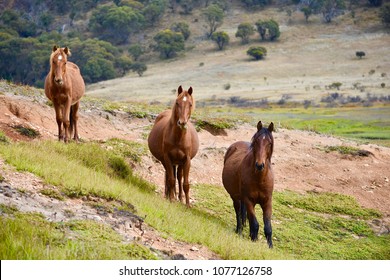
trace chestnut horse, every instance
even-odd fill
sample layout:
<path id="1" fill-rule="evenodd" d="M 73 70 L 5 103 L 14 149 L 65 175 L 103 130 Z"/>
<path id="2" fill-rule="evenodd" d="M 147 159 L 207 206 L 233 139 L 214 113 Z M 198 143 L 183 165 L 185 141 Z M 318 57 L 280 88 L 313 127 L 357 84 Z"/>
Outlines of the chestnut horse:
<path id="1" fill-rule="evenodd" d="M 177 178 L 179 186 L 179 200 L 182 201 L 183 187 L 185 193 L 186 205 L 190 207 L 189 196 L 189 175 L 191 160 L 197 153 L 199 146 L 199 141 L 197 133 L 193 125 L 189 120 L 195 104 L 192 94 L 193 90 L 191 86 L 186 92 L 179 86 L 178 91 L 178 95 L 172 109 L 160 113 L 157 117 L 148 138 L 148 145 L 152 155 L 161 162 L 165 169 L 165 197 L 172 201 L 176 196 L 176 189 L 175 182 Z"/>
<path id="2" fill-rule="evenodd" d="M 237 225 L 236 232 L 240 234 L 245 223 L 246 213 L 250 224 L 250 236 L 252 241 L 256 241 L 258 237 L 259 224 L 255 215 L 255 205 L 260 204 L 263 211 L 264 231 L 269 248 L 273 248 L 272 239 L 272 229 L 271 225 L 272 205 L 272 198 L 274 179 L 271 163 L 274 143 L 272 133 L 275 125 L 271 122 L 268 128 L 264 128 L 260 120 L 257 125 L 257 131 L 252 138 L 251 143 L 242 141 L 236 142 L 229 147 L 224 158 L 224 166 L 222 174 L 223 185 L 232 198 L 236 216 Z"/>
<path id="3" fill-rule="evenodd" d="M 51 100 L 55 108 L 56 120 L 58 127 L 58 139 L 67 142 L 72 135 L 74 129 L 74 140 L 79 141 L 77 126 L 79 102 L 85 91 L 85 85 L 78 66 L 73 63 L 68 61 L 68 56 L 72 55 L 67 47 L 61 49 L 54 45 L 50 58 L 50 71 L 46 77 L 45 82 L 45 93 L 48 99 Z"/>

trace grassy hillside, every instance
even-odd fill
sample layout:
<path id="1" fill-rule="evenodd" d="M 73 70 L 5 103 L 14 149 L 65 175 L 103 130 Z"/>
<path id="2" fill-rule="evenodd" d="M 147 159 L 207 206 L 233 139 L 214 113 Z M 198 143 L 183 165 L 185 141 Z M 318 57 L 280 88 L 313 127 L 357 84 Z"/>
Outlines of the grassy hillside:
<path id="1" fill-rule="evenodd" d="M 206 246 L 224 259 L 386 259 L 390 258 L 389 235 L 377 236 L 369 226 L 371 220 L 380 218 L 381 214 L 374 210 L 361 208 L 352 197 L 329 193 L 310 193 L 303 195 L 288 191 L 274 193 L 274 214 L 273 218 L 274 240 L 274 249 L 269 251 L 263 238 L 257 244 L 249 241 L 247 229 L 241 238 L 234 233 L 233 213 L 230 200 L 225 192 L 220 186 L 198 185 L 193 187 L 198 202 L 190 209 L 179 203 L 170 203 L 155 193 L 149 184 L 134 176 L 126 163 L 129 159 L 125 155 L 133 153 L 131 141 L 124 152 L 123 145 L 113 145 L 111 150 L 107 150 L 97 143 L 71 144 L 65 145 L 56 141 L 43 141 L 27 143 L 8 143 L 4 137 L 0 147 L 0 156 L 18 169 L 31 172 L 39 176 L 47 183 L 55 186 L 62 199 L 66 199 L 99 197 L 103 201 L 121 201 L 134 207 L 133 212 L 145 218 L 145 222 L 171 238 L 199 244 Z M 2 259 L 125 259 L 129 258 L 146 259 L 157 257 L 135 241 L 124 245 L 115 232 L 99 223 L 88 221 L 76 221 L 66 224 L 47 222 L 39 215 L 19 212 L 10 206 L 1 205 L 1 218 L 0 243 Z M 60 199 L 48 191 L 45 195 L 51 195 L 53 199 Z M 21 235 L 21 227 L 28 233 Z"/>
<path id="2" fill-rule="evenodd" d="M 141 101 L 149 103 L 161 102 L 165 103 L 172 99 L 172 93 L 180 84 L 186 87 L 193 86 L 196 99 L 205 101 L 205 105 L 214 100 L 229 100 L 236 97 L 253 101 L 266 100 L 270 102 L 279 102 L 282 98 L 303 103 L 305 101 L 317 104 L 329 94 L 338 93 L 346 98 L 358 96 L 365 100 L 370 96 L 388 96 L 387 78 L 390 72 L 390 62 L 387 54 L 390 38 L 377 17 L 377 9 L 356 9 L 354 17 L 348 12 L 328 24 L 324 24 L 320 16 L 313 16 L 308 24 L 301 13 L 295 12 L 290 16 L 285 8 L 270 7 L 263 10 L 249 12 L 239 8 L 227 11 L 227 19 L 219 29 L 228 33 L 231 39 L 230 45 L 224 51 L 218 51 L 215 43 L 201 38 L 204 22 L 191 22 L 191 30 L 193 35 L 186 44 L 188 50 L 179 57 L 168 60 L 154 60 L 148 64 L 148 71 L 141 77 L 131 74 L 122 78 L 90 85 L 87 89 L 88 95 L 102 97 L 114 100 Z M 280 25 L 281 37 L 275 42 L 260 41 L 257 33 L 251 37 L 249 44 L 241 45 L 239 38 L 234 38 L 239 24 L 247 21 L 254 24 L 258 19 L 275 19 Z M 253 61 L 246 53 L 249 47 L 259 45 L 266 47 L 268 51 L 267 57 L 261 61 Z M 359 50 L 366 51 L 366 56 L 359 60 L 354 53 Z M 176 19 L 190 22 L 187 17 L 181 16 Z M 200 18 L 199 12 L 194 12 L 194 19 Z"/>

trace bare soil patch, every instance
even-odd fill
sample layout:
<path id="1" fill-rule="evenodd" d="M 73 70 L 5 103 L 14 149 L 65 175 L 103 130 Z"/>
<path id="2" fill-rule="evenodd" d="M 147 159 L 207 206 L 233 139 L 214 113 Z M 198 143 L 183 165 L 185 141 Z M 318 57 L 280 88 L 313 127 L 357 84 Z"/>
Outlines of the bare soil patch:
<path id="1" fill-rule="evenodd" d="M 390 206 L 388 202 L 390 197 L 390 148 L 374 145 L 360 145 L 352 141 L 305 131 L 288 130 L 279 128 L 274 134 L 275 140 L 275 149 L 273 159 L 273 166 L 275 174 L 275 192 L 286 189 L 301 192 L 311 191 L 320 192 L 334 192 L 354 196 L 362 206 L 377 209 L 384 214 L 383 222 L 387 228 L 390 220 Z M 189 244 L 168 238 L 164 238 L 154 229 L 145 224 L 140 228 L 138 218 L 130 218 L 116 214 L 99 213 L 97 209 L 89 207 L 87 201 L 70 199 L 59 201 L 44 196 L 39 193 L 40 189 L 54 186 L 47 186 L 36 176 L 26 173 L 17 172 L 0 159 L 0 171 L 5 180 L 1 183 L 0 202 L 8 204 L 15 204 L 23 211 L 40 211 L 53 221 L 67 219 L 66 215 L 67 209 L 72 209 L 74 217 L 98 220 L 109 224 L 123 236 L 125 240 L 137 240 L 161 252 L 165 252 L 165 256 L 184 257 L 188 259 L 209 259 L 218 257 L 206 248 L 193 244 Z M 46 105 L 43 97 L 27 97 L 10 94 L 0 95 L 0 129 L 10 138 L 17 141 L 39 141 L 43 139 L 56 139 L 57 130 L 54 115 L 54 109 Z M 250 140 L 256 129 L 248 125 L 243 125 L 236 129 L 230 129 L 218 136 L 204 130 L 199 132 L 200 144 L 199 152 L 192 162 L 190 177 L 192 186 L 201 183 L 218 185 L 223 188 L 221 180 L 224 154 L 229 145 L 238 140 Z M 151 126 L 153 120 L 131 118 L 125 113 L 110 114 L 94 108 L 81 107 L 79 123 L 79 134 L 84 141 L 109 139 L 115 137 L 145 143 L 145 137 Z M 159 186 L 159 194 L 163 197 L 164 169 L 149 153 L 134 168 L 139 175 Z M 324 146 L 350 146 L 369 151 L 373 155 L 361 156 L 343 155 L 337 152 L 324 152 Z M 34 139 L 21 135 L 12 128 L 16 125 L 32 128 L 40 132 L 40 136 Z M 191 195 L 191 203 L 196 203 L 196 197 Z M 20 194 L 20 189 L 28 191 Z"/>

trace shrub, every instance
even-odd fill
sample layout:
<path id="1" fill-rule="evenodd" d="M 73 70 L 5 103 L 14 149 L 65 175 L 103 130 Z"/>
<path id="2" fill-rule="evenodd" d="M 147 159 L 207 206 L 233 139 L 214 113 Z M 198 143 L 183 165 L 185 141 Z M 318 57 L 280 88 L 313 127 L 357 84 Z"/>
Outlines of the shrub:
<path id="1" fill-rule="evenodd" d="M 182 33 L 173 31 L 168 29 L 161 31 L 157 33 L 155 37 L 153 38 L 157 44 L 155 48 L 155 50 L 160 52 L 161 56 L 166 58 L 170 58 L 175 56 L 177 52 L 182 51 L 183 51 L 185 47 L 184 40 Z"/>
<path id="2" fill-rule="evenodd" d="M 271 41 L 273 41 L 280 37 L 280 33 L 279 26 L 277 22 L 271 19 L 272 20 L 264 21 L 260 20 L 255 23 L 256 26 L 259 34 L 261 38 L 261 40 L 265 40 L 267 39 Z M 268 37 L 267 35 L 268 33 Z"/>
<path id="3" fill-rule="evenodd" d="M 360 59 L 364 56 L 366 55 L 364 51 L 356 51 L 356 56 Z"/>
<path id="4" fill-rule="evenodd" d="M 390 3 L 387 3 L 380 9 L 379 16 L 384 24 L 387 26 L 390 26 Z"/>
<path id="5" fill-rule="evenodd" d="M 211 40 L 215 41 L 217 43 L 219 50 L 222 50 L 225 46 L 229 44 L 230 39 L 229 35 L 225 32 L 221 31 L 222 32 L 214 32 L 211 37 Z"/>
<path id="6" fill-rule="evenodd" d="M 238 29 L 235 35 L 235 37 L 237 37 L 241 38 L 242 42 L 242 44 L 246 44 L 250 42 L 249 41 L 250 36 L 254 34 L 255 30 L 251 23 L 241 23 L 238 27 Z"/>
<path id="7" fill-rule="evenodd" d="M 257 46 L 252 46 L 254 47 L 250 47 L 247 51 L 247 53 L 250 57 L 251 55 L 256 60 L 260 60 L 264 58 L 267 54 L 267 51 L 265 47 Z"/>
<path id="8" fill-rule="evenodd" d="M 172 24 L 172 25 L 170 29 L 175 32 L 179 32 L 183 34 L 184 40 L 187 40 L 189 37 L 191 33 L 189 27 L 189 25 L 185 22 L 179 22 Z"/>

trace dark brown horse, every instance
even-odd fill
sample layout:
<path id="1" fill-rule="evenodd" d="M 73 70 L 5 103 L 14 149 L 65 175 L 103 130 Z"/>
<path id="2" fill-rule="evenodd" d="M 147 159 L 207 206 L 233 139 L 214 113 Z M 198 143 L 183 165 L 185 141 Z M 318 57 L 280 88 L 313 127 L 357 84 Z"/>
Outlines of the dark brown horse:
<path id="1" fill-rule="evenodd" d="M 176 191 L 175 182 L 177 178 L 179 186 L 179 200 L 182 201 L 183 187 L 185 193 L 186 201 L 186 205 L 190 207 L 189 196 L 189 175 L 191 160 L 197 153 L 199 146 L 199 141 L 197 133 L 193 125 L 189 120 L 195 104 L 192 94 L 192 86 L 185 92 L 180 85 L 178 91 L 178 95 L 172 109 L 163 112 L 157 116 L 155 123 L 148 137 L 148 144 L 151 152 L 163 165 L 165 169 L 165 196 L 172 201 L 176 196 Z"/>
<path id="2" fill-rule="evenodd" d="M 58 127 L 58 139 L 67 142 L 72 135 L 74 129 L 74 140 L 79 141 L 77 126 L 79 102 L 85 91 L 85 85 L 78 66 L 73 63 L 68 61 L 68 56 L 70 56 L 70 50 L 66 47 L 61 49 L 54 45 L 50 59 L 50 71 L 46 77 L 45 84 L 45 93 L 48 99 L 52 101 L 55 109 L 56 119 Z"/>
<path id="3" fill-rule="evenodd" d="M 242 141 L 236 142 L 229 147 L 225 155 L 222 177 L 223 183 L 225 188 L 232 198 L 236 216 L 237 223 L 236 232 L 241 234 L 246 218 L 246 211 L 250 226 L 250 236 L 253 241 L 258 239 L 259 224 L 255 215 L 255 205 L 260 204 L 263 211 L 264 231 L 269 247 L 273 248 L 272 239 L 272 229 L 271 225 L 272 205 L 272 197 L 274 181 L 271 162 L 274 144 L 272 132 L 274 128 L 272 121 L 267 129 L 263 127 L 260 120 L 257 125 L 257 130 L 252 139 L 251 143 Z"/>

